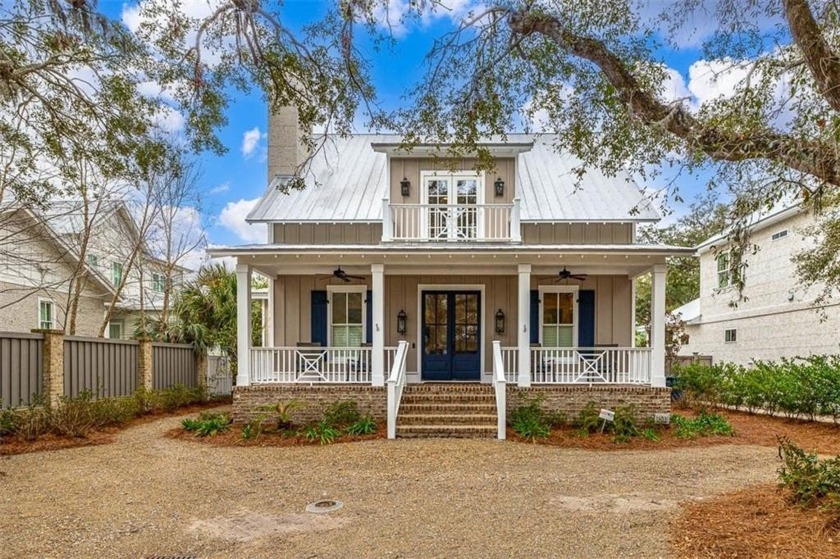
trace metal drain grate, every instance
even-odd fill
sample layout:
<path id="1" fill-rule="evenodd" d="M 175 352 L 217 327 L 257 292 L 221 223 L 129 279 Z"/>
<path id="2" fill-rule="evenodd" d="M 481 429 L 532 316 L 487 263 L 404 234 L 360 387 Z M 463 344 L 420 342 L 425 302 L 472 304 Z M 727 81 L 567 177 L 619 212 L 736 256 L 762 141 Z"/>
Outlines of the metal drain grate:
<path id="1" fill-rule="evenodd" d="M 335 511 L 343 507 L 343 502 L 336 500 L 321 500 L 311 503 L 306 506 L 306 511 L 312 513 L 326 513 Z"/>

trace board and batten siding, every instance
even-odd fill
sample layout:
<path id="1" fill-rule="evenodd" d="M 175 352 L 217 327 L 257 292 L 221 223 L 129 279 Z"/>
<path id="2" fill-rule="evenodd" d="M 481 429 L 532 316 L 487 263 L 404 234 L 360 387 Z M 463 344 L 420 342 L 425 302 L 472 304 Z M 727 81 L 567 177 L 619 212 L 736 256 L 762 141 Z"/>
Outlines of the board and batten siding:
<path id="1" fill-rule="evenodd" d="M 522 239 L 524 244 L 632 244 L 634 240 L 634 229 L 633 224 L 613 223 L 523 223 L 522 228 Z"/>
<path id="2" fill-rule="evenodd" d="M 423 187 L 421 183 L 421 173 L 427 171 L 438 171 L 442 173 L 448 173 L 453 170 L 446 161 L 432 158 L 395 158 L 390 161 L 390 200 L 392 204 L 420 204 L 425 202 L 422 198 Z M 484 204 L 511 204 L 515 195 L 515 162 L 513 158 L 496 158 L 496 170 L 484 172 Z M 473 172 L 478 160 L 469 158 L 458 161 L 454 168 L 455 172 Z M 504 196 L 495 197 L 494 183 L 497 178 L 501 178 L 505 183 Z M 402 197 L 400 183 L 406 177 L 411 183 L 410 197 Z"/>
<path id="3" fill-rule="evenodd" d="M 415 372 L 418 353 L 418 285 L 440 285 L 443 291 L 450 285 L 484 285 L 484 314 L 482 318 L 485 369 L 490 370 L 492 346 L 489 342 L 496 339 L 501 341 L 503 346 L 515 346 L 517 342 L 516 326 L 518 277 L 514 276 L 485 276 L 453 275 L 449 276 L 385 275 L 385 346 L 394 347 L 402 338 L 412 344 L 408 357 L 408 370 Z M 632 344 L 633 320 L 632 281 L 626 276 L 606 276 L 590 276 L 585 282 L 577 282 L 581 289 L 595 291 L 595 344 L 615 344 L 626 348 Z M 311 291 L 326 291 L 328 285 L 350 285 L 342 282 L 316 280 L 316 276 L 278 276 L 275 281 L 275 325 L 275 346 L 294 347 L 298 342 L 311 342 Z M 506 316 L 506 332 L 500 335 L 495 333 L 495 314 L 500 308 Z M 404 337 L 396 333 L 397 314 L 403 309 L 407 315 L 407 332 Z M 536 290 L 541 285 L 554 285 L 551 281 L 533 277 L 531 289 Z M 367 291 L 372 287 L 369 276 L 363 284 Z"/>
<path id="4" fill-rule="evenodd" d="M 368 245 L 381 243 L 382 229 L 381 223 L 332 224 L 320 223 L 303 223 L 301 224 L 274 224 L 274 243 L 296 245 L 336 245 L 359 244 Z"/>

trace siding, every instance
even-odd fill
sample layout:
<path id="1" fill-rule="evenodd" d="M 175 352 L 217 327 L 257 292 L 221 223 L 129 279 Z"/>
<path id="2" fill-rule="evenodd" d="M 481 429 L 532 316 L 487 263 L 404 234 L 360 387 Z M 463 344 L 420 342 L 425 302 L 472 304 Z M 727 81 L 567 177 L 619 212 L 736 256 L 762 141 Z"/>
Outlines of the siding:
<path id="1" fill-rule="evenodd" d="M 283 244 L 300 245 L 316 244 L 320 245 L 329 244 L 335 245 L 350 244 L 380 244 L 382 233 L 382 224 L 319 224 L 305 223 L 303 224 L 274 224 L 274 243 Z"/>
<path id="2" fill-rule="evenodd" d="M 609 223 L 605 224 L 593 223 L 570 223 L 546 224 L 524 223 L 522 227 L 522 236 L 524 244 L 630 244 L 634 243 L 633 232 L 633 224 Z"/>

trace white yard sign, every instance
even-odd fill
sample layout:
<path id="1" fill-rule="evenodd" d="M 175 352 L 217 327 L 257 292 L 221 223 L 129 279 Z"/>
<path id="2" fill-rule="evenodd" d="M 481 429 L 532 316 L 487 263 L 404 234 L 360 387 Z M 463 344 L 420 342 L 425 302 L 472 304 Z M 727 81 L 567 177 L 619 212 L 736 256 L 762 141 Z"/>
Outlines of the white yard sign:
<path id="1" fill-rule="evenodd" d="M 599 414 L 599 418 L 604 420 L 607 421 L 614 422 L 615 412 L 610 410 L 605 409 L 601 409 Z"/>

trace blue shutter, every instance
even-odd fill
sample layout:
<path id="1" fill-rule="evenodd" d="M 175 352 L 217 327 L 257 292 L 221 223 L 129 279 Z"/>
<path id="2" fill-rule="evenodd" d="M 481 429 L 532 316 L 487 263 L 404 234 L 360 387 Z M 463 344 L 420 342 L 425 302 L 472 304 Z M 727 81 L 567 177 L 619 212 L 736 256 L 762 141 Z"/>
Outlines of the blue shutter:
<path id="1" fill-rule="evenodd" d="M 579 347 L 595 347 L 595 290 L 580 290 L 578 295 L 578 317 L 579 321 L 578 328 L 578 343 Z"/>
<path id="2" fill-rule="evenodd" d="M 367 289 L 366 296 L 366 325 L 365 342 L 372 344 L 372 291 Z"/>
<path id="3" fill-rule="evenodd" d="M 322 346 L 327 346 L 327 310 L 328 300 L 326 291 L 311 291 L 311 342 L 316 343 L 321 343 Z"/>
<path id="4" fill-rule="evenodd" d="M 540 326 L 539 321 L 539 290 L 530 290 L 530 343 L 534 344 L 539 343 L 539 330 Z"/>

